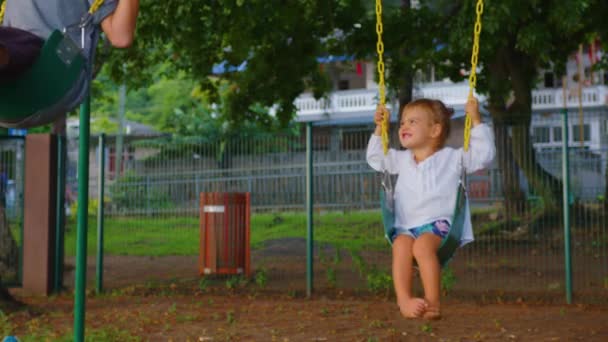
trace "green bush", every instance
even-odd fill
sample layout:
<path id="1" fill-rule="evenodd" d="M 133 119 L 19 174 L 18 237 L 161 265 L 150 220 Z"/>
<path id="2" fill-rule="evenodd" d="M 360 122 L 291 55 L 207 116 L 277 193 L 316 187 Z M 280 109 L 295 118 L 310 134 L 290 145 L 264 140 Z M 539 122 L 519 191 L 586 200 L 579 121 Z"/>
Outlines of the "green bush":
<path id="1" fill-rule="evenodd" d="M 113 205 L 121 209 L 146 209 L 150 208 L 159 209 L 159 208 L 166 209 L 174 206 L 168 193 L 159 186 L 151 186 L 149 178 L 138 175 L 131 171 L 128 171 L 111 185 L 109 190 Z"/>

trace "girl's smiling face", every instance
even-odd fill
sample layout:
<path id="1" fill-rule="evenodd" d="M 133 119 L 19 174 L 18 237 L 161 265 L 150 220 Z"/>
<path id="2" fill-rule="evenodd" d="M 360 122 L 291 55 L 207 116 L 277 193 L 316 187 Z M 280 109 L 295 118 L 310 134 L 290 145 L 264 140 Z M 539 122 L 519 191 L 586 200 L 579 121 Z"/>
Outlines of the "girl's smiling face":
<path id="1" fill-rule="evenodd" d="M 419 106 L 418 106 L 405 110 L 402 116 L 399 129 L 399 139 L 402 146 L 409 149 L 432 147 L 441 129 L 440 124 L 432 122 L 431 115 L 425 109 Z"/>

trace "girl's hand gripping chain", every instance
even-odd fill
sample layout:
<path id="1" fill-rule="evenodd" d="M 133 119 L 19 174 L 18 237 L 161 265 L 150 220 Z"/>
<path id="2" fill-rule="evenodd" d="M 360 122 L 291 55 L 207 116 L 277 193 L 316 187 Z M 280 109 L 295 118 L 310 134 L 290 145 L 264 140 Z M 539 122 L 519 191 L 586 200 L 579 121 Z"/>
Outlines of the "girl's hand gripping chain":
<path id="1" fill-rule="evenodd" d="M 477 98 L 476 99 L 474 96 L 470 96 L 465 105 L 465 112 L 470 116 L 473 126 L 474 127 L 481 123 L 481 116 L 479 110 L 479 106 Z"/>
<path id="2" fill-rule="evenodd" d="M 389 114 L 389 113 L 385 106 L 383 105 L 378 105 L 376 111 L 374 115 L 374 122 L 376 125 L 376 130 L 375 128 L 374 134 L 378 136 L 381 136 L 382 124 Z"/>

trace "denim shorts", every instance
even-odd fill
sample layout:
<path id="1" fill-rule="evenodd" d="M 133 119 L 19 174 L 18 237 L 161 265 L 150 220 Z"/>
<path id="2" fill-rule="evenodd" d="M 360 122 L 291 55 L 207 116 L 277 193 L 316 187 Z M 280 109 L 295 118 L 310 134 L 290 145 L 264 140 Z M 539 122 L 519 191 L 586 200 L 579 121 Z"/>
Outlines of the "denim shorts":
<path id="1" fill-rule="evenodd" d="M 446 238 L 450 230 L 450 223 L 446 220 L 438 220 L 431 223 L 426 224 L 421 226 L 409 229 L 395 228 L 392 238 L 393 242 L 398 235 L 405 235 L 410 236 L 415 239 L 426 233 L 431 233 L 441 238 L 442 240 Z"/>

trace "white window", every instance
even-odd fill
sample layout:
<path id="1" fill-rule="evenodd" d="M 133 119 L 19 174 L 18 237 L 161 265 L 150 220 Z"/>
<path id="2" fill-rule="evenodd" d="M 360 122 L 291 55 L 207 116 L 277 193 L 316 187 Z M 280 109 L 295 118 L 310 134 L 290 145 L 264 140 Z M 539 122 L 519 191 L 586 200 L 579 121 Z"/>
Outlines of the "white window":
<path id="1" fill-rule="evenodd" d="M 581 126 L 579 125 L 572 125 L 572 141 L 577 142 L 581 141 Z M 583 137 L 583 141 L 587 142 L 591 140 L 590 133 L 590 125 L 588 124 L 584 124 L 582 128 Z"/>
<path id="2" fill-rule="evenodd" d="M 562 142 L 562 127 L 553 127 L 553 142 Z"/>
<path id="3" fill-rule="evenodd" d="M 534 143 L 549 143 L 550 141 L 550 128 L 545 126 L 539 126 L 537 127 L 533 127 L 533 131 L 532 135 Z"/>

